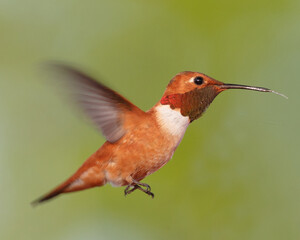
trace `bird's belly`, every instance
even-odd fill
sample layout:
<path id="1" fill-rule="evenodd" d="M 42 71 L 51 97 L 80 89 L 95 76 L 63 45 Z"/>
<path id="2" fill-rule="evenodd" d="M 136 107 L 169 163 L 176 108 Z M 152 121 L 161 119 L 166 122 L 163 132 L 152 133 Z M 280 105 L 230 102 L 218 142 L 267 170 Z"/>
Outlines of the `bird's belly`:
<path id="1" fill-rule="evenodd" d="M 147 176 L 155 172 L 164 166 L 172 157 L 177 146 L 161 146 L 160 151 L 156 151 L 158 150 L 156 148 L 151 154 L 151 152 L 147 154 L 137 162 L 134 171 L 132 172 L 132 176 L 135 180 L 139 181 L 146 177 Z"/>
<path id="2" fill-rule="evenodd" d="M 150 129 L 145 127 L 141 128 L 137 127 L 134 131 L 128 134 L 117 143 L 114 150 L 114 153 L 106 168 L 105 173 L 107 181 L 114 186 L 121 186 L 131 184 L 133 179 L 139 181 L 163 167 L 172 157 L 183 136 L 184 132 L 175 136 L 167 135 L 163 132 L 156 129 Z"/>
<path id="3" fill-rule="evenodd" d="M 158 156 L 148 160 L 148 166 L 149 167 L 145 168 L 145 177 L 153 173 L 158 170 L 166 164 L 172 157 L 174 153 L 175 149 L 173 151 L 169 151 L 167 154 L 165 151 L 165 154 L 161 155 Z"/>
<path id="4" fill-rule="evenodd" d="M 106 182 L 110 184 L 115 187 L 127 185 L 132 183 L 132 179 L 139 181 L 158 170 L 166 164 L 171 158 L 173 154 L 175 149 L 173 150 L 168 149 L 162 153 L 148 154 L 138 156 L 130 155 L 126 158 L 125 156 L 121 159 L 111 160 L 108 164 L 104 172 L 106 178 Z"/>

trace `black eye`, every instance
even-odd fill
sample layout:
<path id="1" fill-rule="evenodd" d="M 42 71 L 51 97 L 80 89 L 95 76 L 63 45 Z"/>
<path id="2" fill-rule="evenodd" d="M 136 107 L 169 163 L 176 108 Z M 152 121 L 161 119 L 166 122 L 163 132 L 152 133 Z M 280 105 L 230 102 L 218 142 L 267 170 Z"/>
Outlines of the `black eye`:
<path id="1" fill-rule="evenodd" d="M 194 78 L 194 83 L 197 85 L 201 85 L 203 82 L 203 77 L 199 76 Z"/>

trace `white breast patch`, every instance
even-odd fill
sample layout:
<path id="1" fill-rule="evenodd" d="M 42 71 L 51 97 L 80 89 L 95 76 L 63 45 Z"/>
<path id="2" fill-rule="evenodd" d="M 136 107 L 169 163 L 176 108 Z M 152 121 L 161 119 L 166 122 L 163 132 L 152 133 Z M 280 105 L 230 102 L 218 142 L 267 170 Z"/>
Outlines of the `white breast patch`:
<path id="1" fill-rule="evenodd" d="M 157 119 L 161 127 L 171 135 L 179 137 L 180 139 L 181 140 L 190 122 L 189 118 L 187 115 L 186 117 L 182 116 L 179 109 L 175 110 L 171 109 L 169 105 L 158 105 L 156 108 L 157 115 Z"/>

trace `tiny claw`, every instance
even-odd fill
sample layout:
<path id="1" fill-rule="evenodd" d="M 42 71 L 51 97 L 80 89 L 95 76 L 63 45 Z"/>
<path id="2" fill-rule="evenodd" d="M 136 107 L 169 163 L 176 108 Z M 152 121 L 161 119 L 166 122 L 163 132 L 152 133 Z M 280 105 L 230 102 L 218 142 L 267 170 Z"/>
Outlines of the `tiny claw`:
<path id="1" fill-rule="evenodd" d="M 153 200 L 154 198 L 154 193 L 153 193 L 149 191 L 145 192 L 152 197 Z"/>
<path id="2" fill-rule="evenodd" d="M 129 194 L 133 192 L 134 191 L 140 187 L 137 185 L 131 186 L 133 185 L 128 185 L 125 189 L 124 191 L 125 197 Z M 132 188 L 132 189 L 129 188 L 133 187 Z"/>
<path id="3" fill-rule="evenodd" d="M 129 194 L 137 189 L 141 190 L 143 192 L 152 197 L 152 199 L 154 198 L 154 194 L 151 192 L 151 188 L 148 184 L 144 183 L 141 183 L 133 179 L 134 180 L 132 180 L 135 185 L 128 185 L 125 190 L 124 193 L 125 191 L 125 197 L 128 193 Z M 133 186 L 133 188 L 129 190 L 130 186 Z"/>
<path id="4" fill-rule="evenodd" d="M 128 196 L 128 191 L 130 187 L 131 186 L 127 186 L 124 191 L 125 198 L 127 194 Z"/>
<path id="5" fill-rule="evenodd" d="M 150 185 L 146 184 L 142 185 L 146 187 L 146 191 L 149 192 L 151 192 L 151 189 Z"/>

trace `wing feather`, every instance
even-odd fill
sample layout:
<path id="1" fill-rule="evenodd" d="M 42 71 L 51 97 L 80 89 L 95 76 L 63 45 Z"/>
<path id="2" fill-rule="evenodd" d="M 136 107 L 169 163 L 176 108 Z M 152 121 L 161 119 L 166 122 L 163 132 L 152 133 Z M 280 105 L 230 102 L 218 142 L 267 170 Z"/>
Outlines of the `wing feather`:
<path id="1" fill-rule="evenodd" d="M 75 100 L 96 126 L 99 129 L 109 142 L 115 142 L 121 138 L 126 132 L 125 120 L 127 115 L 130 116 L 134 115 L 139 116 L 144 113 L 144 112 L 119 94 L 106 86 L 96 81 L 91 77 L 71 67 L 64 65 L 59 65 L 55 64 L 54 67 L 64 74 L 66 77 L 67 86 Z"/>

